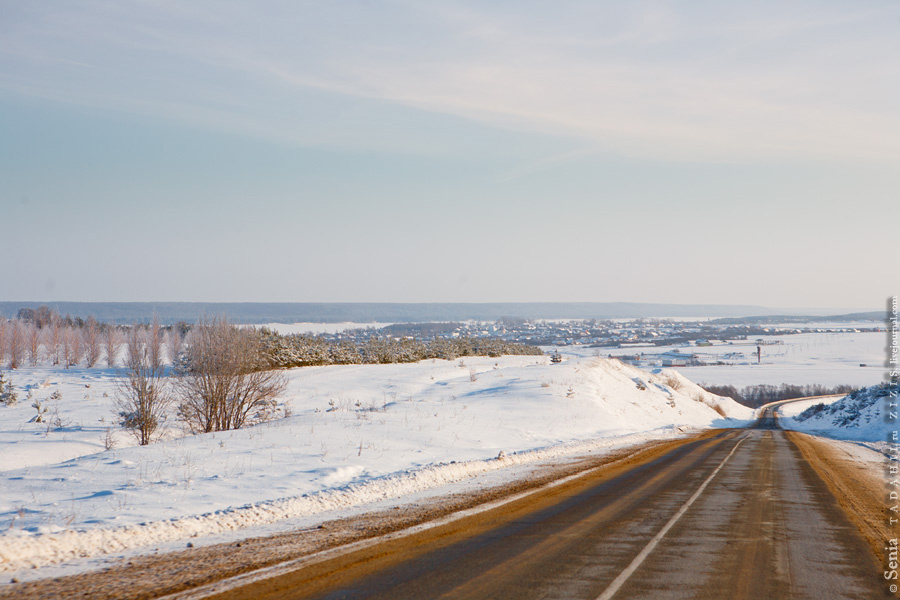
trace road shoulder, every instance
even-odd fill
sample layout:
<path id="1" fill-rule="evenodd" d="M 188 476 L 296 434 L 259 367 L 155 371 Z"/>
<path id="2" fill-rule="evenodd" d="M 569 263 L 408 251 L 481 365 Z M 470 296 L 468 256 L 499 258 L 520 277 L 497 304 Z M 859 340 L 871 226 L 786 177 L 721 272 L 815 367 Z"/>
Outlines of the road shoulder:
<path id="1" fill-rule="evenodd" d="M 873 450 L 852 443 L 829 439 L 794 431 L 785 431 L 787 436 L 827 486 L 850 521 L 859 529 L 875 556 L 884 558 L 886 541 L 898 537 L 899 530 L 896 524 L 892 527 L 889 521 L 891 515 L 898 516 L 889 511 L 890 506 L 889 497 L 887 463 L 884 456 Z"/>
<path id="2" fill-rule="evenodd" d="M 544 465 L 534 470 L 527 479 L 474 492 L 432 498 L 411 504 L 404 504 L 398 498 L 398 506 L 349 518 L 325 522 L 319 527 L 229 543 L 188 549 L 180 552 L 140 556 L 107 569 L 59 578 L 30 581 L 0 587 L 0 599 L 11 598 L 19 599 L 61 597 L 88 592 L 92 599 L 122 598 L 148 599 L 189 590 L 225 579 L 383 536 L 444 518 L 456 513 L 544 487 L 555 481 L 600 468 L 615 470 L 631 468 L 636 464 L 649 461 L 680 445 L 718 435 L 722 430 L 707 430 L 697 434 L 674 440 L 648 442 L 602 455 Z"/>

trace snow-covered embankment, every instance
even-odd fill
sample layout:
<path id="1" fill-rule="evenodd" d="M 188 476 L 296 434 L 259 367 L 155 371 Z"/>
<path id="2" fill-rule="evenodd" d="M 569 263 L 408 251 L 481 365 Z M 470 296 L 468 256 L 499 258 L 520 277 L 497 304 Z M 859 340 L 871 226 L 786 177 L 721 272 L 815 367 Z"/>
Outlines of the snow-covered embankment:
<path id="1" fill-rule="evenodd" d="M 186 539 L 273 524 L 289 529 L 389 498 L 398 498 L 449 484 L 463 485 L 482 474 L 507 468 L 679 435 L 687 429 L 744 425 L 753 413 L 729 399 L 712 396 L 674 371 L 644 372 L 616 361 L 584 357 L 552 366 L 546 357 L 501 357 L 386 365 L 339 366 L 292 370 L 284 402 L 291 409 L 280 419 L 243 430 L 193 436 L 170 435 L 168 440 L 144 447 L 123 447 L 95 453 L 98 429 L 89 425 L 109 416 L 108 401 L 56 406 L 64 421 L 70 413 L 82 421 L 57 431 L 46 428 L 43 442 L 30 434 L 22 407 L 0 408 L 36 446 L 92 448 L 92 452 L 61 463 L 40 461 L 30 454 L 22 467 L 7 463 L 0 473 L 4 493 L 0 499 L 0 515 L 11 523 L 0 536 L 0 570 L 11 571 Z M 65 385 L 66 377 L 82 377 L 76 373 L 46 373 L 46 369 L 33 372 L 33 380 Z M 115 383 L 111 376 L 91 376 L 94 395 Z M 15 444 L 16 432 L 5 431 L 0 439 Z M 28 380 L 25 369 L 16 376 Z"/>

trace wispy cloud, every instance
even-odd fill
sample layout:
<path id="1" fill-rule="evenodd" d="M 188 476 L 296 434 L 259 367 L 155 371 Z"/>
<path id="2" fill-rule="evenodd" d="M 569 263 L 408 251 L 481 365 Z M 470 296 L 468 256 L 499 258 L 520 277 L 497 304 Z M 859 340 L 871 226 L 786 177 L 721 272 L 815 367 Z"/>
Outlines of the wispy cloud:
<path id="1" fill-rule="evenodd" d="M 715 3 L 686 10 L 681 3 L 659 3 L 637 7 L 574 2 L 548 9 L 538 2 L 508 8 L 387 2 L 364 5 L 271 2 L 264 4 L 147 2 L 125 5 L 109 2 L 70 4 L 35 3 L 11 16 L 1 42 L 3 87 L 62 100 L 113 107 L 303 143 L 328 143 L 320 121 L 333 120 L 327 129 L 349 144 L 360 143 L 366 132 L 347 133 L 338 115 L 290 109 L 312 91 L 381 102 L 468 119 L 491 127 L 571 138 L 575 146 L 634 156 L 661 159 L 716 161 L 836 159 L 895 160 L 900 157 L 900 118 L 896 103 L 879 99 L 900 96 L 899 84 L 888 77 L 898 44 L 891 29 L 883 25 L 885 15 L 897 18 L 889 4 L 862 12 L 850 5 L 807 3 L 802 14 L 776 3 L 725 11 Z"/>

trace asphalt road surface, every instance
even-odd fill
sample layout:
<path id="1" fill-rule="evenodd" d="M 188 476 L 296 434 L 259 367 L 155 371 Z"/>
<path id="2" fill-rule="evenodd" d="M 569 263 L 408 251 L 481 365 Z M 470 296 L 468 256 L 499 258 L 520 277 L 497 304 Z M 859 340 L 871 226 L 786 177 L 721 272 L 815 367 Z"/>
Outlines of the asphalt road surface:
<path id="1" fill-rule="evenodd" d="M 724 430 L 662 452 L 642 464 L 591 474 L 504 506 L 402 538 L 390 540 L 223 593 L 222 598 L 413 599 L 437 598 L 506 599 L 782 599 L 871 599 L 889 597 L 877 559 L 837 505 L 830 492 L 775 423 L 770 409 L 753 430 Z"/>

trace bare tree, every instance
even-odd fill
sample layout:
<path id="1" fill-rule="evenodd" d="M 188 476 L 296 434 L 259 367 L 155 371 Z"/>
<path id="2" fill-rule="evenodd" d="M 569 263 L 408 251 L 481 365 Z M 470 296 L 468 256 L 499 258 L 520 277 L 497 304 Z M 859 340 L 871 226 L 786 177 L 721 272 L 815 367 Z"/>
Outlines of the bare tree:
<path id="1" fill-rule="evenodd" d="M 128 332 L 126 339 L 127 353 L 125 368 L 116 397 L 116 404 L 124 427 L 133 433 L 140 445 L 146 445 L 158 437 L 167 407 L 171 404 L 171 398 L 165 378 L 163 366 L 153 366 L 149 344 L 145 340 L 145 331 L 134 324 Z"/>
<path id="2" fill-rule="evenodd" d="M 159 322 L 158 315 L 154 313 L 151 323 L 148 330 L 147 341 L 149 349 L 149 354 L 151 362 L 154 368 L 160 368 L 163 364 L 162 358 L 163 340 L 163 333 Z"/>
<path id="3" fill-rule="evenodd" d="M 36 366 L 40 359 L 40 348 L 42 336 L 41 330 L 39 326 L 36 322 L 27 323 L 26 330 L 26 341 L 28 353 L 29 364 L 32 366 Z"/>
<path id="4" fill-rule="evenodd" d="M 10 323 L 8 337 L 8 351 L 9 357 L 8 368 L 15 369 L 19 367 L 23 361 L 26 349 L 25 328 L 22 322 L 18 320 L 15 320 Z"/>
<path id="5" fill-rule="evenodd" d="M 65 326 L 61 326 L 60 333 L 60 339 L 62 351 L 62 362 L 67 369 L 70 365 L 70 359 L 72 352 L 72 337 L 70 331 L 70 327 Z"/>
<path id="6" fill-rule="evenodd" d="M 48 358 L 52 358 L 52 364 L 57 366 L 60 362 L 60 347 L 63 334 L 63 330 L 61 320 L 57 314 L 52 314 L 50 320 L 45 339 L 45 345 L 47 349 Z"/>
<path id="7" fill-rule="evenodd" d="M 49 325 L 54 317 L 58 316 L 55 312 L 44 304 L 34 311 L 34 321 L 41 330 Z"/>
<path id="8" fill-rule="evenodd" d="M 75 366 L 81 361 L 84 355 L 84 350 L 85 346 L 81 328 L 77 327 L 72 327 L 70 328 L 72 339 L 71 362 L 70 366 Z"/>
<path id="9" fill-rule="evenodd" d="M 6 359 L 8 344 L 8 331 L 10 324 L 5 317 L 0 316 L 0 364 Z"/>
<path id="10" fill-rule="evenodd" d="M 177 363 L 178 357 L 181 351 L 183 342 L 180 328 L 176 325 L 172 325 L 166 333 L 165 342 L 169 361 L 174 365 Z"/>
<path id="11" fill-rule="evenodd" d="M 112 324 L 108 324 L 103 335 L 103 343 L 105 350 L 107 367 L 112 367 L 115 365 L 116 359 L 121 341 L 121 333 L 118 327 Z"/>
<path id="12" fill-rule="evenodd" d="M 80 331 L 69 324 L 62 328 L 61 334 L 63 358 L 66 368 L 77 365 L 81 359 L 83 352 L 83 345 Z"/>
<path id="13" fill-rule="evenodd" d="M 100 333 L 96 319 L 92 315 L 87 318 L 85 326 L 82 330 L 86 355 L 86 359 L 87 367 L 91 368 L 99 361 L 101 354 L 101 338 Z"/>
<path id="14" fill-rule="evenodd" d="M 193 432 L 206 432 L 239 429 L 258 412 L 269 408 L 286 386 L 286 379 L 281 372 L 273 370 L 264 359 L 259 336 L 253 331 L 237 327 L 223 318 L 197 324 L 191 331 L 185 352 L 186 364 L 179 372 L 178 385 L 180 400 L 179 413 Z"/>

